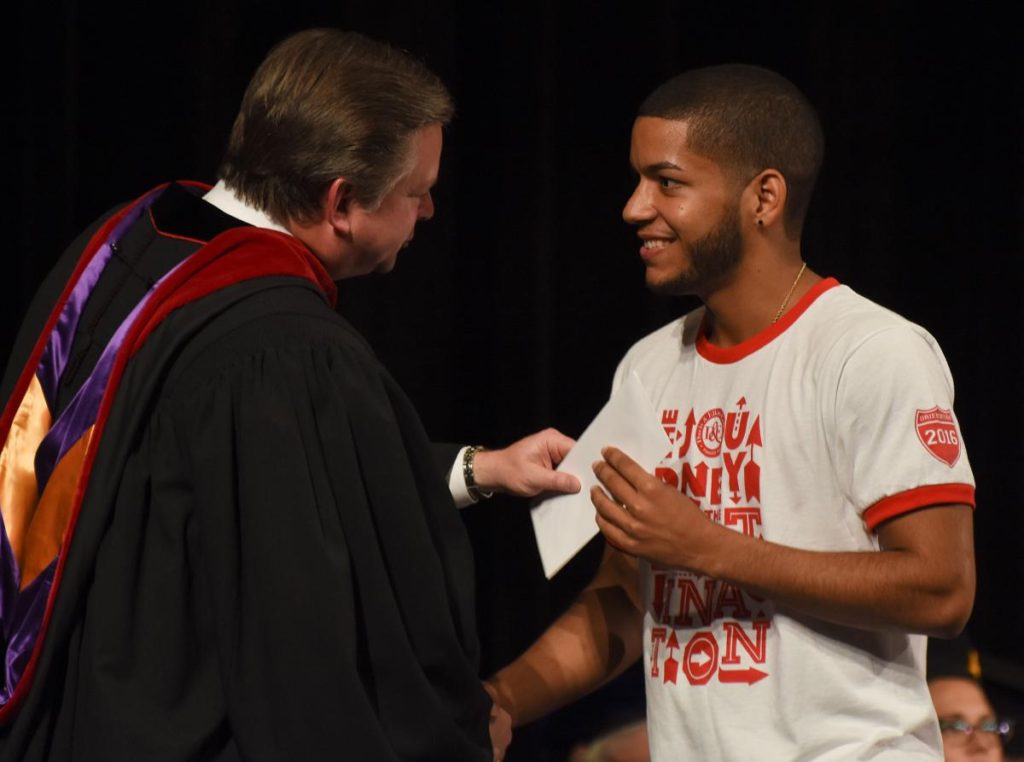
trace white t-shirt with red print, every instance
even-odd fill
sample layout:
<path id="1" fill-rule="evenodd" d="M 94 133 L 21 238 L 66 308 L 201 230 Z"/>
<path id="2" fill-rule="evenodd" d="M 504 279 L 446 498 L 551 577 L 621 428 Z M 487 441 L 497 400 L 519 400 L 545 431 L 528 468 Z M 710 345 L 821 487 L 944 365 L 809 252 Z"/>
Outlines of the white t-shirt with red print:
<path id="1" fill-rule="evenodd" d="M 936 340 L 921 328 L 827 278 L 819 283 L 776 324 L 740 345 L 723 350 L 708 343 L 702 328 L 704 309 L 699 309 L 643 338 L 629 350 L 616 372 L 615 387 L 635 370 L 650 395 L 673 446 L 656 471 L 660 478 L 696 500 L 710 519 L 741 532 L 792 547 L 826 551 L 875 551 L 879 546 L 873 530 L 883 521 L 926 506 L 949 503 L 974 504 L 974 481 L 953 409 L 953 382 Z M 644 642 L 649 734 L 653 760 L 901 760 L 942 758 L 940 734 L 925 683 L 925 636 L 846 628 L 790 612 L 713 578 L 640 564 L 646 605 Z"/>

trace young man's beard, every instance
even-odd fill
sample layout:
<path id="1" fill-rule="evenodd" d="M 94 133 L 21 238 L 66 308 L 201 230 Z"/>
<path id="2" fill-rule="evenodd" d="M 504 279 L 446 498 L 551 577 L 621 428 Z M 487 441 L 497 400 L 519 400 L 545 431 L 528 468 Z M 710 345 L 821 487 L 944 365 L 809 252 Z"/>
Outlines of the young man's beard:
<path id="1" fill-rule="evenodd" d="M 653 292 L 671 295 L 702 295 L 722 283 L 734 270 L 742 258 L 742 238 L 740 230 L 738 205 L 733 204 L 725 212 L 718 225 L 705 236 L 686 247 L 690 258 L 690 267 L 669 281 L 653 284 L 649 287 Z"/>

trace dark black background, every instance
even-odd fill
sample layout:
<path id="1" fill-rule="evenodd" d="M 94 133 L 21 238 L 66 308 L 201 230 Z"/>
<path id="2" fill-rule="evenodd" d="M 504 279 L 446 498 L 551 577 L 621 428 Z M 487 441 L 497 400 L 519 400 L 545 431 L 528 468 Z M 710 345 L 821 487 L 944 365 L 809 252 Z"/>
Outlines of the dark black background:
<path id="1" fill-rule="evenodd" d="M 550 424 L 577 436 L 606 399 L 614 366 L 630 343 L 694 304 L 646 293 L 635 239 L 619 215 L 630 188 L 628 141 L 633 111 L 650 88 L 685 67 L 731 60 L 767 65 L 790 77 L 818 106 L 827 135 L 827 157 L 804 240 L 809 265 L 929 328 L 943 347 L 957 383 L 957 410 L 978 483 L 976 524 L 979 588 L 970 630 L 992 680 L 1014 681 L 1024 670 L 1017 642 L 1024 633 L 1021 486 L 1024 422 L 1018 268 L 1024 245 L 1024 111 L 1022 33 L 1009 12 L 894 2 L 862 2 L 847 11 L 822 2 L 798 10 L 770 4 L 537 2 L 235 2 L 212 0 L 149 7 L 71 2 L 8 6 L 5 41 L 3 229 L 6 233 L 0 340 L 4 353 L 32 291 L 65 244 L 99 213 L 169 178 L 211 181 L 246 81 L 271 43 L 304 26 L 334 25 L 385 39 L 420 56 L 451 86 L 459 115 L 448 131 L 435 220 L 422 228 L 391 276 L 343 283 L 340 309 L 362 329 L 418 406 L 434 438 L 500 444 Z M 567 603 L 593 567 L 599 548 L 594 544 L 550 585 L 543 582 L 524 506 L 502 500 L 467 512 L 479 564 L 479 610 L 486 671 L 513 657 Z M 601 698 L 519 734 L 517 759 L 554 759 L 571 735 L 591 732 L 634 693 L 635 682 L 619 683 L 616 699 Z"/>

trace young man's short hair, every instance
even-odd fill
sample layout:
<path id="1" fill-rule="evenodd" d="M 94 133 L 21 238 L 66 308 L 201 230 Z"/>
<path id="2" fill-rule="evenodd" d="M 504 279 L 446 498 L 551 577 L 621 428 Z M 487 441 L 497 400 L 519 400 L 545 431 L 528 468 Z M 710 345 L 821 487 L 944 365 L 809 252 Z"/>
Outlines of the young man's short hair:
<path id="1" fill-rule="evenodd" d="M 786 178 L 788 191 L 785 224 L 789 235 L 799 235 L 824 154 L 824 139 L 817 115 L 806 97 L 790 82 L 779 74 L 761 67 L 742 64 L 726 64 L 689 70 L 667 81 L 654 90 L 641 104 L 637 115 L 687 121 L 687 148 L 719 163 L 739 181 L 745 183 L 765 169 L 774 168 Z"/>

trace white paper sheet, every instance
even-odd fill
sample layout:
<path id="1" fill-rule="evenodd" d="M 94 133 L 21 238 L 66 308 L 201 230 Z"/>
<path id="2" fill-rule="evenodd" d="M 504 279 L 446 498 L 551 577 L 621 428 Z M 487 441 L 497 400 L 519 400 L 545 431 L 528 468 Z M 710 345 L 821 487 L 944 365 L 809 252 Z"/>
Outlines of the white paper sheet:
<path id="1" fill-rule="evenodd" d="M 660 423 L 656 412 L 639 378 L 634 371 L 624 382 L 585 430 L 557 469 L 577 476 L 582 486 L 580 493 L 551 496 L 532 507 L 531 516 L 535 535 L 545 574 L 549 579 L 577 554 L 598 531 L 595 521 L 595 510 L 590 498 L 590 488 L 600 484 L 592 470 L 592 464 L 601 458 L 601 449 L 610 445 L 619 448 L 647 470 L 652 472 L 672 446 Z"/>

